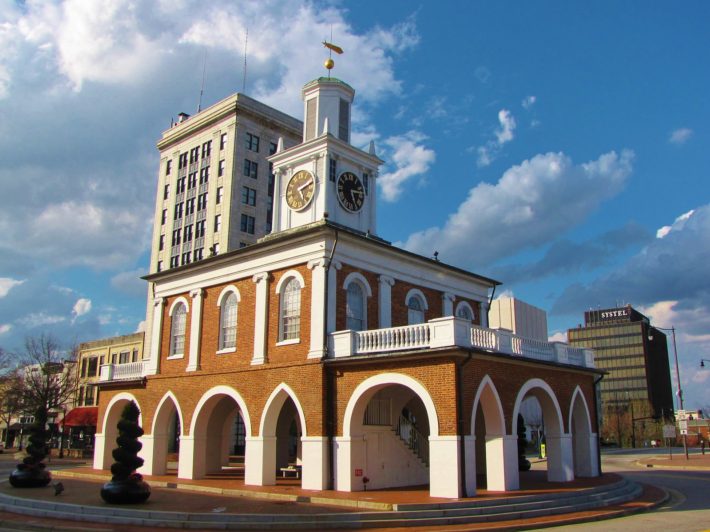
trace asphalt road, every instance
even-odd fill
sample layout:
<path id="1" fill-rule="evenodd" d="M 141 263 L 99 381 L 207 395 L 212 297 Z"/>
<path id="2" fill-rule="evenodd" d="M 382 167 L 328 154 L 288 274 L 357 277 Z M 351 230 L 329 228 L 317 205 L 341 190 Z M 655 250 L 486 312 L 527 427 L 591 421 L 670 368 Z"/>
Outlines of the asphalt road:
<path id="1" fill-rule="evenodd" d="M 603 532 L 627 532 L 634 531 L 653 532 L 657 531 L 668 532 L 691 532 L 710 531 L 710 471 L 672 470 L 655 469 L 637 466 L 636 462 L 647 455 L 658 454 L 657 450 L 650 449 L 631 452 L 616 452 L 603 455 L 602 460 L 604 472 L 617 472 L 635 481 L 665 488 L 671 495 L 670 500 L 661 507 L 654 511 L 611 520 L 561 527 L 557 529 Z M 683 459 L 678 459 L 678 465 L 682 465 Z"/>

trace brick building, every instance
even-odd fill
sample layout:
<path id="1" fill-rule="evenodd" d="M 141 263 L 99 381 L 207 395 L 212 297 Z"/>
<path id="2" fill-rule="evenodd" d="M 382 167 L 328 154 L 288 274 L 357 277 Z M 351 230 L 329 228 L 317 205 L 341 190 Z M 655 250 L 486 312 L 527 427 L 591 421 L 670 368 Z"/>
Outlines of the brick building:
<path id="1" fill-rule="evenodd" d="M 149 356 L 133 373 L 110 378 L 110 369 L 102 370 L 94 468 L 107 470 L 121 407 L 133 399 L 142 411 L 144 473 L 163 474 L 177 452 L 177 478 L 199 478 L 225 467 L 231 454 L 244 453 L 244 480 L 247 485 L 273 485 L 282 474 L 296 473 L 304 489 L 352 491 L 374 489 L 427 484 L 433 497 L 473 496 L 484 477 L 488 489 L 503 491 L 518 488 L 517 418 L 523 399 L 534 395 L 542 406 L 548 445 L 548 479 L 558 481 L 599 474 L 594 386 L 599 376 L 590 351 L 517 335 L 506 329 L 488 329 L 487 313 L 496 281 L 395 247 L 376 234 L 376 182 L 380 163 L 372 145 L 366 152 L 350 145 L 350 110 L 355 90 L 335 78 L 320 78 L 304 86 L 303 142 L 286 149 L 282 141 L 269 159 L 274 169 L 273 232 L 249 246 L 146 276 L 151 294 Z"/>

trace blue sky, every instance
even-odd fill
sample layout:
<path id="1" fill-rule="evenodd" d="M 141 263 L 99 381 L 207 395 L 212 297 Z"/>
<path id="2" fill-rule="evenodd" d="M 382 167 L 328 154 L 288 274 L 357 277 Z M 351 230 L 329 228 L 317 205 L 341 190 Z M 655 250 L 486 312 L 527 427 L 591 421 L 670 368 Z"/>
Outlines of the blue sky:
<path id="1" fill-rule="evenodd" d="M 710 358 L 710 185 L 710 100 L 710 4 L 703 2 L 438 1 L 293 2 L 169 1 L 20 2 L 0 1 L 0 347 L 15 349 L 26 335 L 50 330 L 68 343 L 136 331 L 145 315 L 145 285 L 138 277 L 146 272 L 158 158 L 154 143 L 179 111 L 195 112 L 206 56 L 205 106 L 241 89 L 245 28 L 249 30 L 247 94 L 300 117 L 300 86 L 323 73 L 321 40 L 330 36 L 345 49 L 333 73 L 356 88 L 353 140 L 364 147 L 373 138 L 386 164 L 380 173 L 378 234 L 410 249 L 503 281 L 501 290 L 547 310 L 552 338 L 583 321 L 584 310 L 630 303 L 648 314 L 659 327 L 676 327 L 686 406 L 710 408 L 710 370 L 699 369 L 700 358 Z"/>

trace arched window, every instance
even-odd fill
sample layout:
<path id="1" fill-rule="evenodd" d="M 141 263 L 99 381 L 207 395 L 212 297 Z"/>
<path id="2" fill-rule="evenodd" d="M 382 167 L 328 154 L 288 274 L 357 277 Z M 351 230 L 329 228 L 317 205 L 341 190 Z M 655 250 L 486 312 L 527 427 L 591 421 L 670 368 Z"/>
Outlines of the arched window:
<path id="1" fill-rule="evenodd" d="M 366 329 L 365 301 L 364 294 L 362 287 L 358 282 L 350 282 L 347 289 L 346 312 L 346 328 L 355 331 L 361 331 Z"/>
<path id="2" fill-rule="evenodd" d="M 411 295 L 407 301 L 408 313 L 408 323 L 409 325 L 424 323 L 425 319 L 425 307 L 424 303 L 419 295 Z"/>
<path id="3" fill-rule="evenodd" d="M 301 288 L 298 279 L 292 277 L 288 282 L 281 293 L 280 304 L 280 332 L 279 339 L 280 341 L 296 339 L 300 338 L 300 308 L 301 304 L 300 291 Z"/>
<path id="4" fill-rule="evenodd" d="M 220 334 L 219 349 L 230 349 L 236 347 L 237 321 L 237 296 L 233 291 L 223 298 L 220 313 Z"/>
<path id="5" fill-rule="evenodd" d="M 179 303 L 173 310 L 172 314 L 170 352 L 170 356 L 184 355 L 186 322 L 186 307 L 183 303 Z"/>
<path id="6" fill-rule="evenodd" d="M 467 303 L 462 302 L 457 306 L 456 313 L 456 317 L 458 317 L 469 321 L 473 321 L 473 313 L 471 308 Z"/>

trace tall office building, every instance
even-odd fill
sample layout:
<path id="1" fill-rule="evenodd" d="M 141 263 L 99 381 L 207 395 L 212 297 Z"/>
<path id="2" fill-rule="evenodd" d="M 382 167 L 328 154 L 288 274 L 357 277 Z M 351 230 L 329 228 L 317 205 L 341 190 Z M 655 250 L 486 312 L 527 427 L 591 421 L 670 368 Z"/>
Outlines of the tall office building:
<path id="1" fill-rule="evenodd" d="M 163 134 L 157 145 L 160 155 L 150 273 L 177 267 L 250 244 L 271 231 L 274 179 L 268 157 L 276 152 L 280 138 L 285 149 L 301 142 L 303 129 L 301 121 L 241 94 L 237 93 L 191 117 L 181 112 L 177 122 Z"/>
<path id="2" fill-rule="evenodd" d="M 585 325 L 568 331 L 568 340 L 570 345 L 594 349 L 596 367 L 609 372 L 600 383 L 601 399 L 603 408 L 626 406 L 632 401 L 636 405 L 649 407 L 649 416 L 669 416 L 673 410 L 673 401 L 668 356 L 667 339 L 665 334 L 651 325 L 649 319 L 629 305 L 623 307 L 589 311 L 585 313 Z M 637 410 L 636 415 L 640 416 L 644 413 Z"/>

